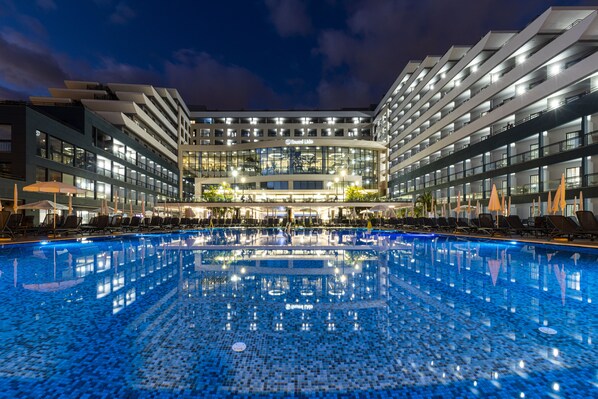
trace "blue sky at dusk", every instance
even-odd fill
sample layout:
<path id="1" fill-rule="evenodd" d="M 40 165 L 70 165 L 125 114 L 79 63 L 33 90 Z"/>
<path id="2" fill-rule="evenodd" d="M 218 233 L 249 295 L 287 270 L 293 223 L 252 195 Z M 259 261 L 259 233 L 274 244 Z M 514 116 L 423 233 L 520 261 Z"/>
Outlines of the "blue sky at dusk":
<path id="1" fill-rule="evenodd" d="M 488 30 L 520 30 L 551 5 L 598 5 L 598 1 L 504 0 L 305 0 L 233 0 L 210 1 L 173 0 L 0 0 L 0 99 L 25 99 L 30 95 L 47 95 L 47 87 L 59 87 L 68 79 L 108 82 L 145 83 L 178 88 L 188 104 L 206 106 L 210 109 L 260 109 L 366 107 L 379 101 L 409 59 L 421 59 L 427 55 L 442 55 L 452 45 L 474 45 Z"/>

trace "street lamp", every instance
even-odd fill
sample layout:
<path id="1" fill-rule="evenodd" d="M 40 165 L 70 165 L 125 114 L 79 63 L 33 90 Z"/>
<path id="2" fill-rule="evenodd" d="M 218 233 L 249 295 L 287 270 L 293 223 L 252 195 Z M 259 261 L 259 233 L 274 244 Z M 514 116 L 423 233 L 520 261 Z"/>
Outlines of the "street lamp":
<path id="1" fill-rule="evenodd" d="M 345 201 L 345 189 L 344 191 L 345 182 L 346 170 L 341 170 L 342 182 L 342 187 L 341 185 L 342 190 L 342 194 L 343 202 Z"/>

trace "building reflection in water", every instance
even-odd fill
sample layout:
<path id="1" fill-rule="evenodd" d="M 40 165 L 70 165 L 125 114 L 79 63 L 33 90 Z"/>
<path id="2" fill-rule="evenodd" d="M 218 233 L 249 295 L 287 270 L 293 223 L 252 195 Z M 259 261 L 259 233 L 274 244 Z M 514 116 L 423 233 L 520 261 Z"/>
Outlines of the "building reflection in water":
<path id="1" fill-rule="evenodd" d="M 358 388 L 376 383 L 388 388 L 408 384 L 425 386 L 440 381 L 470 381 L 477 390 L 479 380 L 493 381 L 508 376 L 546 375 L 597 363 L 597 354 L 591 349 L 596 319 L 592 296 L 596 291 L 595 251 L 557 247 L 461 240 L 438 236 L 397 235 L 388 233 L 305 231 L 293 232 L 290 244 L 278 230 L 214 230 L 213 234 L 192 232 L 178 235 L 133 237 L 121 240 L 14 247 L 0 256 L 0 280 L 5 290 L 28 310 L 4 313 L 10 322 L 41 337 L 57 326 L 78 326 L 64 332 L 74 343 L 85 330 L 80 327 L 93 320 L 118 326 L 109 336 L 134 336 L 135 347 L 153 349 L 130 353 L 143 371 L 126 370 L 142 385 L 163 384 L 174 387 L 187 376 L 207 380 L 213 357 L 222 358 L 222 372 L 234 373 L 238 391 L 270 379 L 264 371 L 300 367 L 313 390 L 324 389 L 318 376 L 323 368 L 340 383 Z M 57 305 L 60 310 L 43 324 L 29 324 L 30 310 L 37 312 L 41 303 Z M 257 357 L 262 367 L 256 368 L 244 358 L 229 358 L 230 345 L 237 340 L 245 341 L 255 363 Z M 180 370 L 180 381 L 160 373 L 164 368 Z M 553 338 L 538 331 L 539 327 L 552 327 L 557 333 Z M 316 354 L 304 348 L 317 348 L 318 367 L 310 368 Z M 350 373 L 354 369 L 370 370 L 365 374 Z M 568 385 L 555 380 L 564 393 Z M 46 345 L 44 356 L 54 356 Z M 175 347 L 179 356 L 169 356 Z M 209 350 L 209 358 L 200 354 Z"/>

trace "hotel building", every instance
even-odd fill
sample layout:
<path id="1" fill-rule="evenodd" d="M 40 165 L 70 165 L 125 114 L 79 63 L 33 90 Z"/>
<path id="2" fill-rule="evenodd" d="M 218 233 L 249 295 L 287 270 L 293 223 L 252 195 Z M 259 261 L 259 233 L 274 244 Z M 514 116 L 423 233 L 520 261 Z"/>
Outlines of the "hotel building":
<path id="1" fill-rule="evenodd" d="M 583 190 L 586 208 L 592 209 L 592 203 L 598 194 L 598 178 L 594 166 L 598 160 L 598 135 L 595 128 L 598 115 L 598 53 L 597 49 L 598 15 L 596 8 L 578 7 L 555 7 L 547 10 L 520 32 L 489 32 L 475 46 L 450 48 L 443 56 L 430 56 L 407 64 L 376 108 L 374 135 L 389 148 L 389 199 L 411 201 L 424 192 L 430 192 L 441 201 L 451 200 L 454 204 L 458 195 L 486 205 L 493 183 L 506 196 L 512 196 L 513 212 L 526 217 L 531 214 L 532 201 L 540 196 L 545 204 L 549 190 L 554 192 L 560 182 L 561 174 L 565 173 L 569 214 L 573 213 L 573 199 Z"/>
<path id="2" fill-rule="evenodd" d="M 118 201 L 120 209 L 139 211 L 144 201 L 150 209 L 155 203 L 178 199 L 180 182 L 177 164 L 177 142 L 186 142 L 189 137 L 189 113 L 177 90 L 142 85 L 102 84 L 92 82 L 66 82 L 67 89 L 49 89 L 55 97 L 32 97 L 30 102 L 4 102 L 0 104 L 0 163 L 1 195 L 3 206 L 13 202 L 12 183 L 16 183 L 19 189 L 37 181 L 62 181 L 86 190 L 86 194 L 77 196 L 72 200 L 77 210 L 94 210 L 104 198 L 114 206 L 114 201 Z M 30 202 L 49 198 L 46 194 L 20 193 L 20 202 Z"/>
<path id="3" fill-rule="evenodd" d="M 183 177 L 185 199 L 200 198 L 205 190 L 211 187 L 224 185 L 233 188 L 235 199 L 239 202 L 278 202 L 341 201 L 346 188 L 352 185 L 363 187 L 367 191 L 376 193 L 384 189 L 384 180 L 381 176 L 380 155 L 387 153 L 384 144 L 373 140 L 372 131 L 372 112 L 367 110 L 330 111 L 191 111 L 191 138 L 189 144 L 180 146 L 180 172 Z"/>

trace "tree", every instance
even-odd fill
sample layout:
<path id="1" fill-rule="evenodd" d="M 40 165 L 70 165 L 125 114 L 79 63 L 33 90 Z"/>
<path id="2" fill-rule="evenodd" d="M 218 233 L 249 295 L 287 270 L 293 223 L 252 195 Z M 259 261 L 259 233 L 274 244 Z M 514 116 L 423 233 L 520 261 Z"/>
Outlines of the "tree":
<path id="1" fill-rule="evenodd" d="M 416 200 L 416 208 L 420 209 L 416 209 L 416 213 L 423 215 L 425 210 L 431 211 L 433 208 L 435 202 L 432 195 L 432 192 L 428 191 L 426 191 L 418 196 Z"/>
<path id="2" fill-rule="evenodd" d="M 362 186 L 350 186 L 345 189 L 344 198 L 345 196 L 345 201 L 352 202 L 356 202 L 363 201 L 365 197 L 366 194 Z"/>

